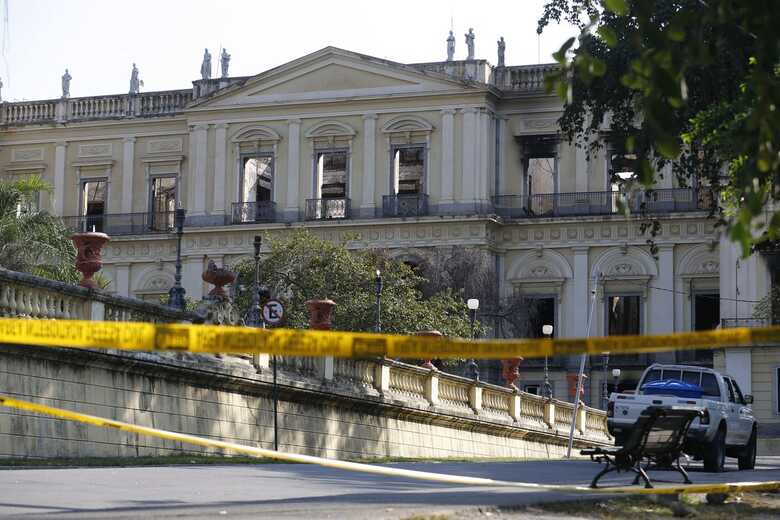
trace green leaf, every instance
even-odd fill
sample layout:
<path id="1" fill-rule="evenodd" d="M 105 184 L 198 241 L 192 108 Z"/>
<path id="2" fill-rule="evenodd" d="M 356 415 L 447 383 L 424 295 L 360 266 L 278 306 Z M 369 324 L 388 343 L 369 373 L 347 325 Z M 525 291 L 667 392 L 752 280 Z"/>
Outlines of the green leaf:
<path id="1" fill-rule="evenodd" d="M 602 39 L 603 39 L 605 43 L 611 47 L 615 47 L 617 44 L 617 38 L 616 34 L 610 27 L 606 26 L 602 26 L 596 31 Z"/>
<path id="2" fill-rule="evenodd" d="M 565 64 L 566 62 L 566 55 L 568 51 L 573 45 L 575 41 L 575 37 L 570 37 L 560 48 L 557 52 L 553 53 L 553 57 L 558 63 Z"/>
<path id="3" fill-rule="evenodd" d="M 667 159 L 675 159 L 680 153 L 680 145 L 678 140 L 670 136 L 661 136 L 655 139 L 655 143 L 657 150 Z"/>
<path id="4" fill-rule="evenodd" d="M 628 15 L 628 5 L 626 0 L 605 0 L 604 3 L 606 9 L 618 15 L 623 16 Z"/>

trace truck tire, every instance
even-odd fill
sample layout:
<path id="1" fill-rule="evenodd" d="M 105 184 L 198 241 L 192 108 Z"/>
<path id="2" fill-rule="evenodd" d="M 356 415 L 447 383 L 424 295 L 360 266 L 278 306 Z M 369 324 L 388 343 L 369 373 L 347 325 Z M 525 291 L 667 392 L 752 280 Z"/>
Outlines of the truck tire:
<path id="1" fill-rule="evenodd" d="M 753 470 L 755 466 L 757 450 L 757 433 L 754 427 L 748 445 L 741 451 L 738 457 L 738 464 L 739 470 Z"/>
<path id="2" fill-rule="evenodd" d="M 725 428 L 721 426 L 713 439 L 709 444 L 705 446 L 703 453 L 704 469 L 707 472 L 719 473 L 724 471 L 725 458 L 726 454 L 726 444 L 725 446 L 726 433 Z"/>

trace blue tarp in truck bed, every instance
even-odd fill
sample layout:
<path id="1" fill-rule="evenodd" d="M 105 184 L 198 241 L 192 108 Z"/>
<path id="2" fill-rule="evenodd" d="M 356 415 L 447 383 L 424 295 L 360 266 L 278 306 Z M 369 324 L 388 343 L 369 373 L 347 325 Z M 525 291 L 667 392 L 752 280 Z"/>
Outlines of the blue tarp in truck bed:
<path id="1" fill-rule="evenodd" d="M 684 382 L 679 380 L 671 379 L 650 382 L 642 386 L 640 390 L 644 395 L 667 395 L 685 398 L 689 398 L 700 399 L 705 391 L 698 385 Z"/>

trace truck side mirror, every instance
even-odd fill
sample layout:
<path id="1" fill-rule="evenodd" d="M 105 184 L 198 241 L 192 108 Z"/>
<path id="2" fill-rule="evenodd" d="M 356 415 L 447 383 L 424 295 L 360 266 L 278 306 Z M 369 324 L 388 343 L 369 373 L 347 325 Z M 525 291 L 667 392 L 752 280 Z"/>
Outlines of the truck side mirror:
<path id="1" fill-rule="evenodd" d="M 753 395 L 747 394 L 744 397 L 745 403 L 749 405 L 754 403 L 754 399 Z"/>

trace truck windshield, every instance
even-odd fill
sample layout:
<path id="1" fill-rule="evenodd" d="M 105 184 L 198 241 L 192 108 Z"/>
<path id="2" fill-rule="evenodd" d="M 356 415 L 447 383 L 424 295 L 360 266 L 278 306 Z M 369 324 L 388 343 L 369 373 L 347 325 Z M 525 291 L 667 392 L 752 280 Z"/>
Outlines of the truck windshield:
<path id="1" fill-rule="evenodd" d="M 719 400 L 721 396 L 718 384 L 716 379 L 714 375 L 710 373 L 702 373 L 701 386 L 704 391 L 702 398 L 709 399 Z"/>

